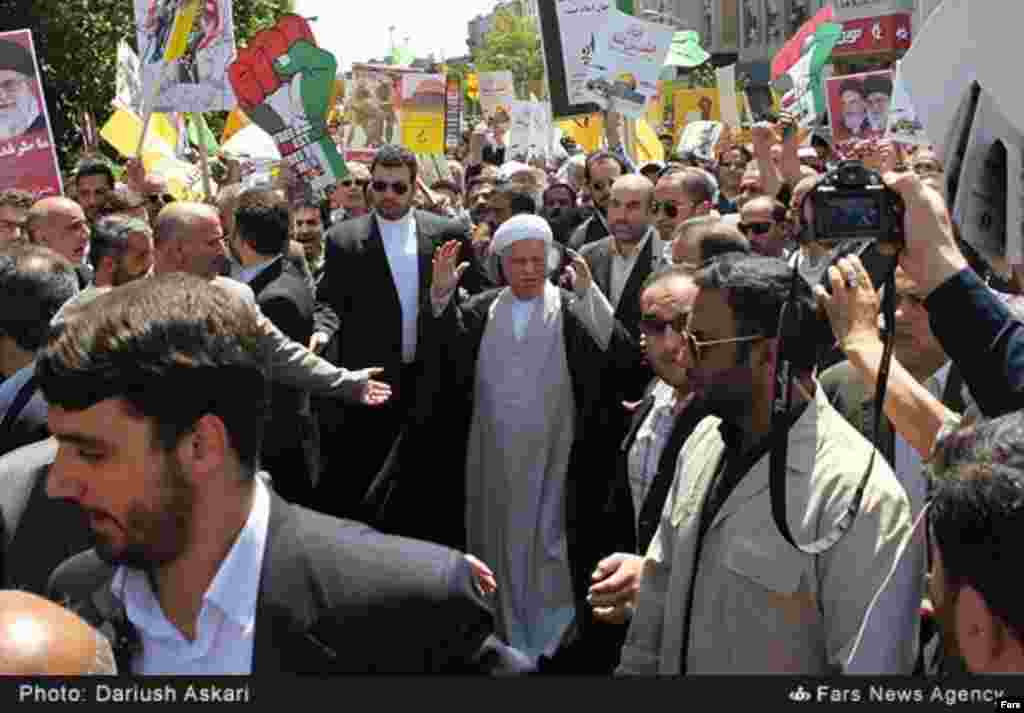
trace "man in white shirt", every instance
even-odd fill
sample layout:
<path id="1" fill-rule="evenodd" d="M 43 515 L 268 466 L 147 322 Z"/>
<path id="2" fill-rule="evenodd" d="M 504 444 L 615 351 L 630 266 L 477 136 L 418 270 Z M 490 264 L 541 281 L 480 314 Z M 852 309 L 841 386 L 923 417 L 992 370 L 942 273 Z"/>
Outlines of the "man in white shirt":
<path id="1" fill-rule="evenodd" d="M 63 329 L 40 356 L 37 372 L 58 450 L 47 481 L 48 496 L 71 499 L 88 514 L 97 546 L 59 566 L 51 579 L 51 594 L 76 606 L 80 615 L 113 639 L 119 670 L 125 674 L 218 675 L 505 671 L 523 661 L 488 637 L 493 623 L 468 559 L 454 550 L 379 534 L 358 523 L 333 519 L 287 503 L 268 489 L 256 466 L 264 431 L 266 375 L 257 314 L 211 281 L 174 272 L 118 288 L 67 314 Z"/>

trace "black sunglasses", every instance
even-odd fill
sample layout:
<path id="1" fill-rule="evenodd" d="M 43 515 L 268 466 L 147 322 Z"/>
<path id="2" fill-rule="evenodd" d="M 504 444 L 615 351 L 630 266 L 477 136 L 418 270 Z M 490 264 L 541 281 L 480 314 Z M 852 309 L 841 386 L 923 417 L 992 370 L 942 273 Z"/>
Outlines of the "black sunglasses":
<path id="1" fill-rule="evenodd" d="M 174 196 L 168 193 L 160 194 L 156 193 L 146 195 L 146 200 L 151 203 L 155 203 L 166 204 L 176 202 Z"/>
<path id="2" fill-rule="evenodd" d="M 663 320 L 653 315 L 647 314 L 642 315 L 638 325 L 642 334 L 648 337 L 659 336 L 664 335 L 667 328 L 671 328 L 679 334 L 684 334 L 686 328 L 688 317 L 688 313 L 684 312 L 669 320 Z"/>
<path id="3" fill-rule="evenodd" d="M 353 184 L 357 185 L 361 188 L 364 188 L 371 182 L 367 179 L 344 179 L 338 183 L 343 187 L 347 188 L 351 188 Z"/>
<path id="4" fill-rule="evenodd" d="M 384 193 L 390 188 L 395 194 L 401 196 L 408 192 L 410 186 L 406 183 L 401 181 L 395 182 L 390 182 L 379 180 L 374 180 L 371 185 L 374 192 L 379 193 Z"/>
<path id="5" fill-rule="evenodd" d="M 671 219 L 674 219 L 678 217 L 680 210 L 679 205 L 666 201 L 654 201 L 651 205 L 651 209 L 652 213 L 656 214 L 664 210 L 666 216 Z"/>
<path id="6" fill-rule="evenodd" d="M 756 235 L 763 235 L 768 233 L 774 225 L 774 223 L 740 223 L 738 227 L 741 232 L 745 235 L 752 233 Z"/>

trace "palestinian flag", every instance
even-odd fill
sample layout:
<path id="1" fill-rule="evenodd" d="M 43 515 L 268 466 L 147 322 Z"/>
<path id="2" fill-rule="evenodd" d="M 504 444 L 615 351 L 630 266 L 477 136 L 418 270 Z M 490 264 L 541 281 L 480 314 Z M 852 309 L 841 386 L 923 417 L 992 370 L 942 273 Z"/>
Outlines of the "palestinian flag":
<path id="1" fill-rule="evenodd" d="M 827 100 L 824 89 L 822 72 L 830 57 L 832 51 L 842 34 L 842 24 L 827 22 L 816 24 L 813 33 L 804 33 L 805 29 L 817 20 L 817 16 L 803 26 L 796 37 L 782 49 L 773 64 L 773 73 L 780 56 L 789 49 L 795 39 L 803 36 L 802 54 L 783 71 L 792 79 L 793 89 L 782 99 L 782 108 L 795 116 L 800 126 L 806 128 L 810 126 L 821 116 L 825 114 Z"/>
<path id="2" fill-rule="evenodd" d="M 781 48 L 772 61 L 771 70 L 771 78 L 774 82 L 788 72 L 804 56 L 809 38 L 813 38 L 821 26 L 835 20 L 831 4 L 823 8 L 812 18 L 803 24 L 795 35 Z"/>

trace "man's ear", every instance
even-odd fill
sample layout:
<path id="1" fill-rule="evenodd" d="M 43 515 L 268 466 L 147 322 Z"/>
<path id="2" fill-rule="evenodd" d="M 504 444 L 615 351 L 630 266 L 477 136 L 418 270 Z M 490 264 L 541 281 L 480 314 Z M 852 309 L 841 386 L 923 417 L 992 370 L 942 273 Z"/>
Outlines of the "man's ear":
<path id="1" fill-rule="evenodd" d="M 220 417 L 209 413 L 202 416 L 196 423 L 191 432 L 185 435 L 178 447 L 178 455 L 187 472 L 192 473 L 195 480 L 205 480 L 223 470 L 229 459 L 231 445 L 229 436 L 224 423 Z"/>
<path id="2" fill-rule="evenodd" d="M 972 586 L 964 585 L 960 591 L 955 606 L 954 619 L 960 651 L 971 671 L 977 673 L 990 671 L 1010 644 L 1010 635 L 1002 621 L 992 613 L 981 594 Z"/>

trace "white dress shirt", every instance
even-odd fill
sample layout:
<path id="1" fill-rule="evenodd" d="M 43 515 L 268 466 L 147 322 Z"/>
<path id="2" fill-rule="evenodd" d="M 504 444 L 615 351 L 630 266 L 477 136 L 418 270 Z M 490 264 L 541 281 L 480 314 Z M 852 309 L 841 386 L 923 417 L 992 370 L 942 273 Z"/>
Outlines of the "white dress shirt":
<path id="1" fill-rule="evenodd" d="M 188 641 L 176 627 L 168 621 L 144 571 L 123 566 L 118 568 L 111 583 L 112 593 L 124 603 L 127 617 L 137 629 L 143 648 L 133 659 L 131 674 L 139 675 L 251 675 L 252 668 L 256 607 L 261 569 L 266 546 L 270 512 L 270 495 L 261 478 L 257 476 L 251 512 L 244 526 L 206 591 L 196 625 L 194 641 Z"/>
<path id="2" fill-rule="evenodd" d="M 897 432 L 894 436 L 893 471 L 904 486 L 911 501 L 912 509 L 916 516 L 922 507 L 927 494 L 927 482 L 921 455 Z M 951 368 L 952 362 L 948 360 L 945 365 L 925 381 L 923 385 L 934 397 L 941 400 Z"/>
<path id="3" fill-rule="evenodd" d="M 609 298 L 613 308 L 617 310 L 624 290 L 641 254 L 649 240 L 653 240 L 652 249 L 652 260 L 656 261 L 662 258 L 664 244 L 657 236 L 656 232 L 652 227 L 628 257 L 622 255 L 617 248 L 617 244 L 613 241 L 612 246 L 610 292 Z"/>
<path id="4" fill-rule="evenodd" d="M 403 363 L 408 364 L 415 360 L 417 341 L 419 290 L 419 268 L 416 224 L 411 210 L 399 221 L 389 221 L 375 214 L 394 282 L 400 300 L 402 312 L 402 341 Z"/>

